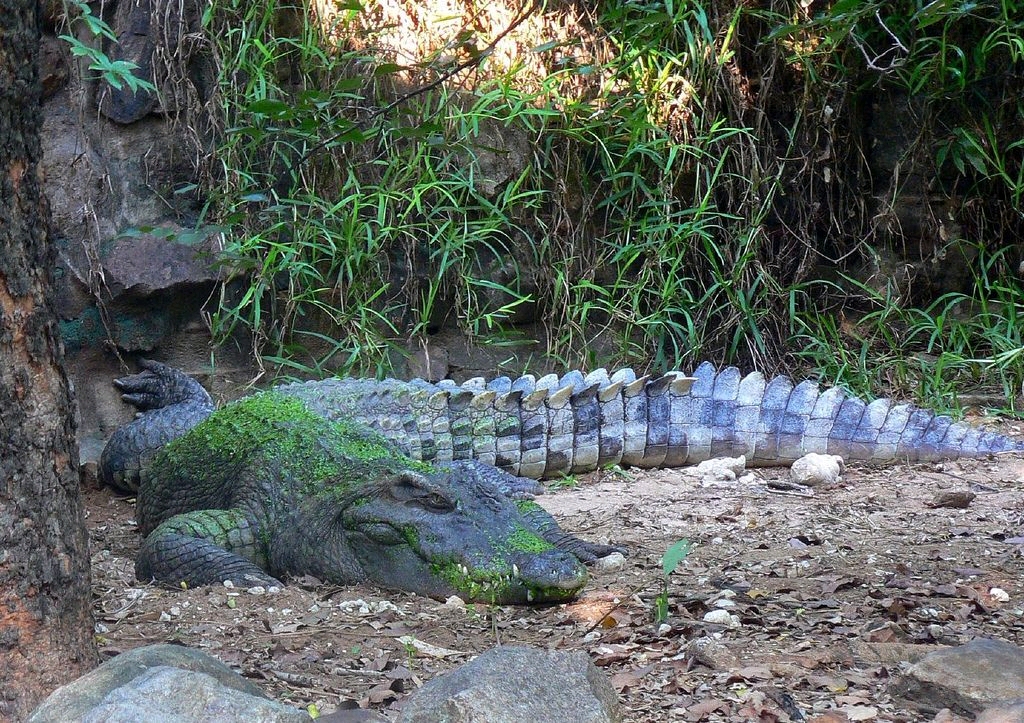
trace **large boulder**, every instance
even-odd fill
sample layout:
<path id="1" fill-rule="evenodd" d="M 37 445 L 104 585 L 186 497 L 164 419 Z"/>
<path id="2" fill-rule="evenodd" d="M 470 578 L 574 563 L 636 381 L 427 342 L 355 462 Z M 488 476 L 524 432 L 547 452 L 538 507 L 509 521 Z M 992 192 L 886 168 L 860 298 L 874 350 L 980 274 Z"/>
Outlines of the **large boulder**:
<path id="1" fill-rule="evenodd" d="M 910 667 L 903 676 L 894 682 L 893 693 L 920 709 L 924 713 L 933 714 L 944 707 L 961 714 L 975 715 L 990 705 L 1019 699 L 1024 689 L 1024 649 L 1000 640 L 978 638 L 962 646 L 938 650 L 928 655 Z"/>
<path id="2" fill-rule="evenodd" d="M 623 719 L 616 693 L 608 680 L 585 653 L 543 650 L 521 646 L 499 646 L 486 652 L 459 668 L 432 680 L 409 697 L 401 712 L 400 723 L 434 723 L 441 720 L 450 723 L 522 723 L 526 721 L 572 721 L 576 723 L 616 723 Z"/>
<path id="3" fill-rule="evenodd" d="M 306 713 L 277 703 L 267 698 L 260 689 L 214 658 L 197 650 L 168 644 L 158 644 L 137 649 L 118 655 L 80 678 L 54 691 L 32 714 L 28 723 L 64 723 L 68 721 L 111 722 L 144 720 L 157 723 L 184 720 L 238 722 L 253 721 L 289 723 L 301 723 L 310 719 Z"/>

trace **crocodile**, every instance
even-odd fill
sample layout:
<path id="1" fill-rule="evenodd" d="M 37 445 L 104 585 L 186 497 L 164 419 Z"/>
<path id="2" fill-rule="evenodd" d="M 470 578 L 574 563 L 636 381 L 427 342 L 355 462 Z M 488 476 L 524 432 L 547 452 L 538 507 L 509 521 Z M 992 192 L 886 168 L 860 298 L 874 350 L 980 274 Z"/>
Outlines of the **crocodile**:
<path id="1" fill-rule="evenodd" d="M 138 494 L 138 518 L 143 540 L 136 568 L 139 578 L 194 585 L 224 580 L 276 582 L 277 576 L 309 573 L 337 583 L 368 580 L 441 598 L 449 594 L 500 603 L 549 602 L 572 598 L 586 583 L 585 564 L 616 549 L 569 536 L 531 498 L 541 490 L 532 480 L 595 470 L 606 466 L 667 467 L 688 465 L 719 456 L 744 455 L 753 466 L 787 465 L 811 451 L 871 462 L 924 461 L 1024 451 L 1024 443 L 912 405 L 882 399 L 866 402 L 836 387 L 822 391 L 817 384 L 702 364 L 693 372 L 638 377 L 631 369 L 456 382 L 344 379 L 285 384 L 214 410 L 212 399 L 196 380 L 159 362 L 141 361 L 142 372 L 114 382 L 142 415 L 115 432 L 101 456 L 100 477 L 111 486 Z"/>

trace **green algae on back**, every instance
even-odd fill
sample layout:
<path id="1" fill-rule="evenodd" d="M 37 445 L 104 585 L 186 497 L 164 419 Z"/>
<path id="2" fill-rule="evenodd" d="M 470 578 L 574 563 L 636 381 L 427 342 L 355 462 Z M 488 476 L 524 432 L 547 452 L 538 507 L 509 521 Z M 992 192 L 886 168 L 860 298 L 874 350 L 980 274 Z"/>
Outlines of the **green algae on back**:
<path id="1" fill-rule="evenodd" d="M 428 472 L 432 469 L 430 465 L 408 459 L 391 442 L 360 424 L 348 421 L 329 421 L 310 411 L 301 400 L 274 392 L 264 392 L 227 405 L 196 426 L 191 433 L 168 444 L 153 461 L 153 474 L 159 477 L 168 476 L 194 479 L 210 475 L 211 465 L 248 466 L 257 458 L 271 464 L 284 476 L 300 480 L 305 491 L 318 491 L 321 482 L 342 483 L 375 472 L 385 473 L 405 469 Z"/>

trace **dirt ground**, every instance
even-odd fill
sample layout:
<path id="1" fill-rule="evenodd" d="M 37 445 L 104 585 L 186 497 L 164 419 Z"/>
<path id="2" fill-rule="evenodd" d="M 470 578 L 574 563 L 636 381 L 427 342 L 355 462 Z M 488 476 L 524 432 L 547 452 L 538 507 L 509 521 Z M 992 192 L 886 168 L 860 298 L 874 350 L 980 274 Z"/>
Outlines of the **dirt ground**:
<path id="1" fill-rule="evenodd" d="M 927 465 L 847 468 L 842 481 L 808 497 L 772 490 L 766 482 L 787 478 L 788 470 L 756 470 L 752 481 L 706 484 L 677 470 L 596 473 L 556 487 L 539 499 L 571 532 L 624 545 L 630 553 L 620 567 L 595 571 L 584 595 L 573 604 L 536 608 L 465 606 L 369 587 L 336 587 L 299 579 L 278 592 L 215 587 L 178 591 L 137 584 L 132 562 L 137 546 L 133 501 L 96 488 L 87 491 L 87 513 L 92 547 L 98 640 L 105 655 L 156 642 L 175 642 L 204 649 L 233 666 L 281 701 L 326 712 L 356 705 L 384 712 L 421 684 L 501 642 L 586 651 L 617 688 L 627 721 L 932 720 L 889 694 L 889 686 L 904 664 L 942 645 L 958 645 L 982 635 L 1024 645 L 1024 460 L 1017 457 Z M 691 540 L 694 549 L 668 579 L 668 619 L 662 626 L 654 623 L 655 601 L 662 588 L 662 554 L 682 537 Z M 942 500 L 943 493 L 962 491 L 976 495 L 965 508 L 949 507 L 965 500 Z M 1024 424 L 1004 424 L 1006 433 L 1021 435 Z"/>

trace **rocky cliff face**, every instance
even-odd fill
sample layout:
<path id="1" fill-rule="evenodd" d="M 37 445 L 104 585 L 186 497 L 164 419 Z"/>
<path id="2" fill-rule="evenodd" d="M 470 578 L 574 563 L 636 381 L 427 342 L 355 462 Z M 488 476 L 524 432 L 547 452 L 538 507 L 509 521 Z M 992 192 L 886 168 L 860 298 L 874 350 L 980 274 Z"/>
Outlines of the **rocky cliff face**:
<path id="1" fill-rule="evenodd" d="M 52 9 L 42 48 L 45 96 L 43 138 L 46 185 L 53 216 L 52 238 L 61 251 L 55 292 L 69 369 L 75 384 L 81 417 L 80 432 L 83 462 L 97 459 L 102 440 L 130 415 L 110 383 L 132 355 L 157 353 L 197 372 L 210 364 L 211 352 L 203 311 L 215 299 L 220 275 L 212 260 L 218 238 L 195 239 L 185 232 L 197 220 L 201 205 L 197 196 L 176 192 L 195 178 L 201 140 L 152 94 L 117 91 L 96 78 L 70 54 L 69 46 L 55 36 L 67 31 L 59 4 Z M 104 48 L 111 58 L 137 62 L 139 75 L 153 81 L 154 29 L 149 21 L 153 10 L 149 2 L 113 3 L 105 17 L 123 42 Z M 245 353 L 226 348 L 216 353 L 227 377 L 250 374 Z M 197 21 L 194 17 L 176 17 L 175 31 L 180 35 Z M 199 71 L 190 82 L 193 94 L 211 79 Z M 160 95 L 175 101 L 174 92 Z"/>
<path id="2" fill-rule="evenodd" d="M 62 4 L 52 4 L 42 49 L 46 120 L 43 132 L 47 186 L 53 217 L 53 239 L 61 251 L 55 292 L 70 372 L 75 383 L 81 418 L 80 435 L 83 462 L 96 461 L 104 440 L 132 415 L 110 382 L 133 366 L 132 357 L 153 355 L 195 375 L 221 400 L 237 396 L 237 387 L 259 374 L 245 339 L 212 350 L 207 315 L 217 307 L 222 274 L 215 260 L 220 238 L 217 233 L 198 239 L 193 232 L 205 201 L 191 190 L 214 148 L 210 116 L 192 112 L 210 102 L 215 81 L 211 57 L 200 24 L 201 2 L 167 3 L 157 0 L 112 0 L 98 10 L 117 36 L 117 44 L 79 33 L 79 41 L 100 48 L 112 60 L 134 62 L 136 75 L 157 85 L 159 93 L 112 88 L 71 54 L 69 45 L 56 37 L 69 31 Z M 509 353 L 489 354 L 472 348 L 455 332 L 445 342 L 410 349 L 409 374 L 437 380 L 449 373 L 449 362 L 469 370 L 494 370 Z M 519 154 L 494 152 L 493 183 L 508 181 L 510 159 L 530 152 L 522 132 L 507 131 L 507 138 L 488 140 L 495 149 L 515 145 Z M 494 260 L 495 274 L 503 270 L 501 259 Z M 212 360 L 215 376 L 208 375 Z"/>

